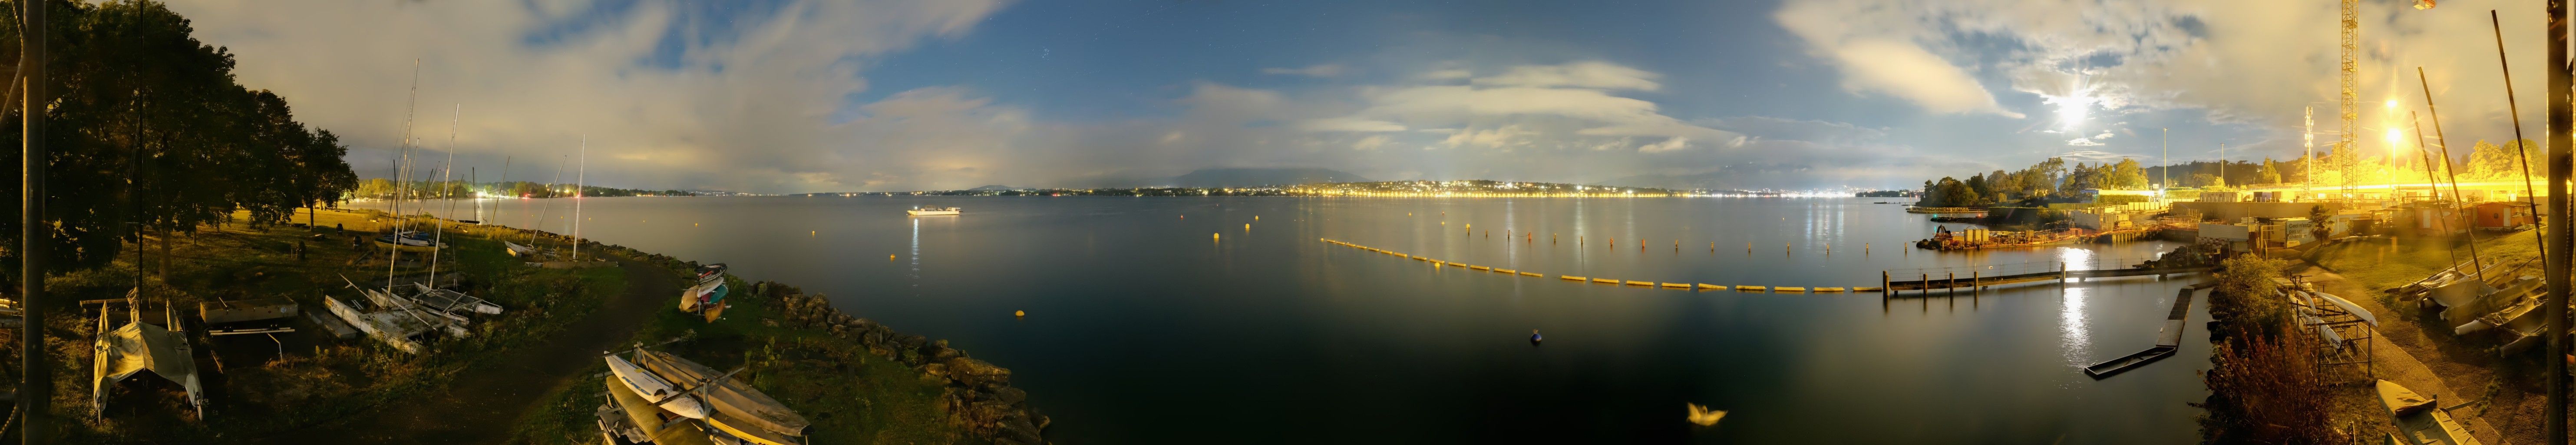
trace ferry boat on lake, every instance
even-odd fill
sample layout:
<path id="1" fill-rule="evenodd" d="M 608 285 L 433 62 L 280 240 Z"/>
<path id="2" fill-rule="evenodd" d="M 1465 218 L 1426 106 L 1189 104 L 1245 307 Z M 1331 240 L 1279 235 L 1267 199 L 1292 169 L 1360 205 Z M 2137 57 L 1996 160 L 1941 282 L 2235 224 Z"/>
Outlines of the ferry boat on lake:
<path id="1" fill-rule="evenodd" d="M 955 207 L 924 206 L 909 210 L 908 213 L 913 216 L 960 215 L 960 209 Z"/>

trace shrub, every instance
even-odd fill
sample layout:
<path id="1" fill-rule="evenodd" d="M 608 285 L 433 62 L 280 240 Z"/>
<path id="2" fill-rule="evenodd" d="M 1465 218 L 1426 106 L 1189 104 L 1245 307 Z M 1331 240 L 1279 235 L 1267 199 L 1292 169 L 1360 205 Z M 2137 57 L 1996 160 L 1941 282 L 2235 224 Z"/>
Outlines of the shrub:
<path id="1" fill-rule="evenodd" d="M 2352 441 L 2334 428 L 2328 416 L 2333 395 L 2320 377 L 2309 336 L 2280 336 L 2275 338 L 2238 332 L 2239 345 L 2221 341 L 2212 351 L 2213 369 L 2205 374 L 2205 383 L 2212 393 L 2203 403 L 2195 404 L 2207 410 L 2200 418 L 2204 443 L 2321 444 L 2344 444 Z"/>

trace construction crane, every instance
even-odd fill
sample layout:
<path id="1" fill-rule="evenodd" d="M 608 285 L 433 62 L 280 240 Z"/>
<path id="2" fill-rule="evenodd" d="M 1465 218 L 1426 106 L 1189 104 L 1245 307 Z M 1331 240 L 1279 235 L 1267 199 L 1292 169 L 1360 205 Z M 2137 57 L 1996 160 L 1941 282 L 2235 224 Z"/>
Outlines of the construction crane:
<path id="1" fill-rule="evenodd" d="M 2334 149 L 2336 155 L 2343 159 L 2341 163 L 2358 162 L 2357 143 L 2358 127 L 2357 87 L 2358 59 L 2358 12 L 2359 0 L 2341 0 L 2340 15 L 2340 113 L 2341 125 L 2339 139 Z M 2351 166 L 2338 166 L 2342 168 L 2342 194 L 2347 199 L 2352 199 L 2357 179 Z"/>

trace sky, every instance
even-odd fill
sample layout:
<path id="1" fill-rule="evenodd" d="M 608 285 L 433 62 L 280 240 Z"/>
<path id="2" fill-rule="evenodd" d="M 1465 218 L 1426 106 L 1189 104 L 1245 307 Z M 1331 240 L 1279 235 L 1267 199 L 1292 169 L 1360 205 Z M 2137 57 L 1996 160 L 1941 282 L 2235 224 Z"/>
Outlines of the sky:
<path id="1" fill-rule="evenodd" d="M 2303 111 L 2313 106 L 2321 151 L 2338 139 L 2337 13 L 2334 2 L 2210 0 L 1365 1 L 1119 0 L 1051 1 L 952 0 L 544 1 L 506 0 L 170 0 L 204 43 L 230 49 L 241 84 L 285 96 L 303 121 L 340 134 L 361 177 L 388 177 L 408 133 L 426 168 L 454 153 L 458 179 L 584 182 L 612 187 L 777 193 L 1141 185 L 1204 168 L 1331 168 L 1378 180 L 1467 179 L 1593 183 L 1643 175 L 1743 175 L 1746 188 L 1915 187 L 1930 178 L 2021 167 L 2054 155 L 2076 162 L 2292 158 L 2302 153 Z M 2362 1 L 2359 150 L 2373 157 L 2416 144 L 2408 114 L 2428 111 L 2416 69 L 2422 66 L 2452 145 L 2514 137 L 2488 12 L 2505 1 L 2451 0 L 2425 11 L 2398 0 Z M 2514 2 L 2501 16 L 2526 132 L 2539 137 L 2542 13 L 2538 2 Z"/>

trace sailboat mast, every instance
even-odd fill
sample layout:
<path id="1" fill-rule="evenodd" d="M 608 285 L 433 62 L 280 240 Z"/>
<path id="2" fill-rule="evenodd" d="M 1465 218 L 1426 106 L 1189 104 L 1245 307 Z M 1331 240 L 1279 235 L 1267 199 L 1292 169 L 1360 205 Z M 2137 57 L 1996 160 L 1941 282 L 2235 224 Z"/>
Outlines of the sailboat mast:
<path id="1" fill-rule="evenodd" d="M 432 251 L 428 273 L 428 285 L 436 288 L 437 269 L 443 248 L 443 231 L 445 224 L 445 218 L 452 218 L 454 207 L 453 184 L 450 183 L 454 161 L 456 127 L 461 115 L 461 104 L 458 104 L 451 119 L 450 140 L 446 149 L 448 158 L 441 171 L 438 187 L 443 200 L 446 204 L 445 215 L 431 219 L 436 226 L 435 236 L 431 245 Z"/>
<path id="2" fill-rule="evenodd" d="M 573 244 L 571 250 L 571 260 L 577 262 L 581 239 L 580 234 L 581 216 L 581 206 L 586 185 L 586 144 L 586 133 L 582 139 L 582 143 L 580 151 L 581 163 L 577 164 L 577 177 L 574 198 L 576 207 L 573 224 Z"/>
<path id="3" fill-rule="evenodd" d="M 405 125 L 396 167 L 396 180 L 399 191 L 388 207 L 392 209 L 396 226 L 392 233 L 394 238 L 388 246 L 389 251 L 386 282 L 386 289 L 389 294 L 393 288 L 394 272 L 399 258 L 402 223 L 403 219 L 398 207 L 402 198 L 408 194 L 408 156 L 410 145 L 413 141 L 412 128 L 416 112 L 417 98 L 417 85 L 419 77 L 419 60 L 415 59 L 414 75 L 411 83 L 406 113 Z"/>

